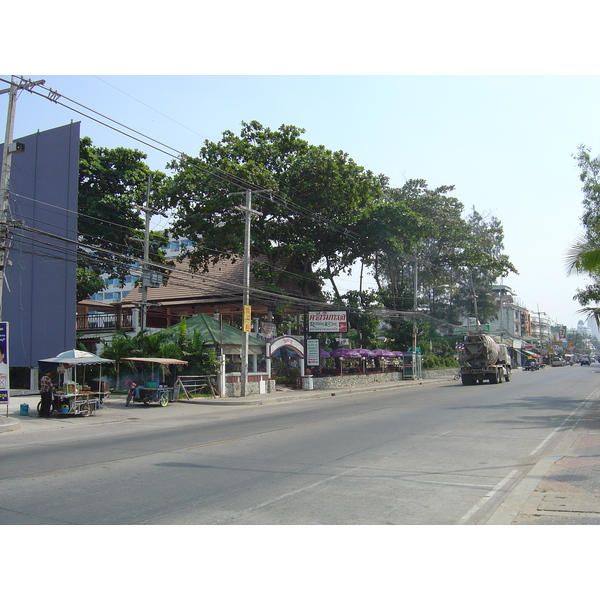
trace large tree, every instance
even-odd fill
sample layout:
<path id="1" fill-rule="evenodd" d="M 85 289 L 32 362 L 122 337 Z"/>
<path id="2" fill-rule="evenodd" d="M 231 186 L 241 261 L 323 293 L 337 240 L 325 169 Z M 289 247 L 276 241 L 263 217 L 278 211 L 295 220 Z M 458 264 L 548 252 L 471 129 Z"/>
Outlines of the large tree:
<path id="1" fill-rule="evenodd" d="M 242 255 L 244 244 L 244 214 L 237 208 L 245 203 L 244 195 L 237 195 L 246 189 L 271 191 L 254 193 L 252 197 L 252 208 L 262 214 L 254 216 L 252 228 L 252 256 L 266 256 L 267 263 L 252 265 L 255 272 L 266 282 L 281 276 L 280 265 L 285 262 L 286 277 L 294 280 L 305 293 L 317 293 L 324 278 L 330 280 L 349 267 L 362 252 L 361 222 L 381 195 L 386 180 L 359 166 L 346 153 L 312 145 L 301 137 L 305 131 L 295 126 L 283 125 L 274 131 L 254 121 L 243 124 L 239 135 L 226 131 L 219 142 L 206 141 L 196 158 L 185 156 L 169 165 L 175 171 L 172 180 L 167 187 L 165 207 L 176 210 L 172 229 L 174 234 L 195 241 L 190 257 L 192 268 L 203 269 L 212 261 Z M 315 267 L 322 262 L 326 267 L 317 271 Z"/>
<path id="2" fill-rule="evenodd" d="M 600 157 L 593 157 L 589 147 L 581 145 L 574 157 L 580 169 L 580 178 L 582 182 L 583 200 L 583 213 L 581 217 L 584 233 L 576 240 L 567 253 L 567 269 L 569 273 L 579 273 L 588 275 L 593 281 L 583 289 L 578 289 L 574 298 L 584 307 L 581 312 L 586 315 L 594 317 L 600 324 L 600 308 L 592 305 L 600 303 Z"/>
<path id="3" fill-rule="evenodd" d="M 78 207 L 78 241 L 80 245 L 78 256 L 78 301 L 104 288 L 100 276 L 105 274 L 122 280 L 131 273 L 132 266 L 143 257 L 143 244 L 145 217 L 139 207 L 146 205 L 148 177 L 152 175 L 151 194 L 151 204 L 163 184 L 165 175 L 157 171 L 151 171 L 144 161 L 146 155 L 138 150 L 94 147 L 90 138 L 84 137 L 80 142 Z M 167 242 L 165 235 L 151 233 L 150 258 L 161 263 L 163 254 L 158 249 Z"/>
<path id="4" fill-rule="evenodd" d="M 494 218 L 486 219 L 474 209 L 466 219 L 463 215 L 464 207 L 451 193 L 454 186 L 444 186 L 430 190 L 424 180 L 410 180 L 401 188 L 387 189 L 384 202 L 394 207 L 401 217 L 393 230 L 386 234 L 385 251 L 376 252 L 372 260 L 375 276 L 385 305 L 393 310 L 412 311 L 416 297 L 418 309 L 426 309 L 429 316 L 440 321 L 457 323 L 462 315 L 474 315 L 474 295 L 478 300 L 478 317 L 481 322 L 494 315 L 497 309 L 491 298 L 491 286 L 499 276 L 516 271 L 503 251 L 503 230 L 500 222 Z M 412 327 L 398 322 L 393 337 L 406 343 Z"/>

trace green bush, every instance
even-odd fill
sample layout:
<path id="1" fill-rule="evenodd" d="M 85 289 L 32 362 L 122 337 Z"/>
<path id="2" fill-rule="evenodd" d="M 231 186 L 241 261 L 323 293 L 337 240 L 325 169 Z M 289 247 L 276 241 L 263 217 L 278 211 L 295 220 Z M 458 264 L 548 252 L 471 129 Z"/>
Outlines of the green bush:
<path id="1" fill-rule="evenodd" d="M 297 367 L 280 367 L 276 373 L 276 383 L 283 385 L 295 387 L 297 384 L 300 377 L 300 369 Z"/>
<path id="2" fill-rule="evenodd" d="M 458 368 L 458 363 L 454 357 L 439 357 L 434 355 L 430 355 L 423 358 L 422 365 L 423 369 L 435 369 L 454 368 Z"/>

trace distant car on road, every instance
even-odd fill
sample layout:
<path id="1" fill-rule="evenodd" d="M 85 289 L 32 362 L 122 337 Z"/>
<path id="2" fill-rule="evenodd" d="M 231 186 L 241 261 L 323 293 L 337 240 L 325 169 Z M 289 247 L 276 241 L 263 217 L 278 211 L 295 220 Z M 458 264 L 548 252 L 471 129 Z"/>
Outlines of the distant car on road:
<path id="1" fill-rule="evenodd" d="M 551 362 L 551 364 L 553 367 L 557 367 L 566 365 L 566 364 L 565 360 L 561 357 L 554 357 Z"/>
<path id="2" fill-rule="evenodd" d="M 524 370 L 529 371 L 539 370 L 539 364 L 537 360 L 535 359 L 527 359 L 524 364 Z"/>
<path id="3" fill-rule="evenodd" d="M 580 364 L 581 366 L 586 365 L 590 365 L 591 363 L 591 361 L 589 357 L 582 357 L 580 360 Z"/>

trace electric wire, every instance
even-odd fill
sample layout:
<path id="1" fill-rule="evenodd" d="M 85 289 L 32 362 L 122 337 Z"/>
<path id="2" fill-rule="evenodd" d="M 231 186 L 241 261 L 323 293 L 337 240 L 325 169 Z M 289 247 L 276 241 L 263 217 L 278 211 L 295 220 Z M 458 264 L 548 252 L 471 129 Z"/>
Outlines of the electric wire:
<path id="1" fill-rule="evenodd" d="M 260 186 L 252 183 L 234 174 L 214 166 L 208 167 L 200 163 L 189 155 L 136 130 L 57 92 L 41 84 L 39 87 L 46 90 L 55 97 L 49 97 L 33 89 L 28 89 L 29 92 L 40 96 L 95 121 L 146 145 L 171 157 L 194 161 L 197 167 L 211 175 L 215 176 L 228 183 L 232 183 L 243 189 L 257 190 Z M 146 142 L 139 138 L 118 129 L 67 105 L 62 102 L 58 102 L 57 97 L 62 98 L 113 123 L 166 148 L 176 153 L 175 155 Z M 272 191 L 269 198 L 275 198 L 280 204 L 308 217 L 315 219 L 313 212 L 294 202 L 290 198 L 284 197 Z M 346 235 L 360 242 L 361 237 L 345 228 L 338 227 L 335 223 L 327 223 L 326 226 Z"/>
<path id="2" fill-rule="evenodd" d="M 41 88 L 47 90 L 50 96 L 41 94 L 34 89 L 26 89 L 31 93 L 38 95 L 90 119 L 151 147 L 174 158 L 194 160 L 184 153 L 127 126 L 72 99 L 60 94 L 51 88 L 42 85 Z M 210 168 L 197 163 L 198 167 L 212 175 L 224 181 L 246 189 L 257 189 L 255 185 L 229 172 L 216 167 Z M 58 101 L 58 98 L 62 98 L 113 123 L 166 148 L 178 154 L 173 154 L 146 142 L 139 138 L 120 130 L 113 126 L 105 123 L 96 118 L 86 114 L 79 110 Z M 304 207 L 295 203 L 290 199 L 271 192 L 268 199 L 274 200 L 286 207 L 293 208 L 296 212 L 314 219 L 314 214 Z M 325 225 L 353 239 L 362 239 L 358 235 L 345 228 L 339 227 L 334 223 L 326 223 Z M 94 219 L 96 218 L 78 213 L 81 217 Z M 256 193 L 257 197 L 265 194 Z M 110 226 L 120 226 L 114 223 Z M 290 218 L 290 214 L 283 218 Z M 103 221 L 108 225 L 110 222 Z"/>

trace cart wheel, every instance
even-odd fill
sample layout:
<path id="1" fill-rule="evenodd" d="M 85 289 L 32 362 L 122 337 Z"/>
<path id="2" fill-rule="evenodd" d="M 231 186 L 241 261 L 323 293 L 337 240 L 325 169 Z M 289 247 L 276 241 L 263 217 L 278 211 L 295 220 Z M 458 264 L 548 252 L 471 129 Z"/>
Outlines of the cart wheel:
<path id="1" fill-rule="evenodd" d="M 167 406 L 168 402 L 169 402 L 168 397 L 164 392 L 163 392 L 160 397 L 160 405 L 163 407 Z"/>
<path id="2" fill-rule="evenodd" d="M 49 408 L 49 412 L 48 415 L 51 415 L 54 411 L 55 410 L 54 401 L 52 401 Z M 41 403 L 42 405 L 41 399 L 37 406 L 37 409 L 38 415 L 41 415 Z"/>

